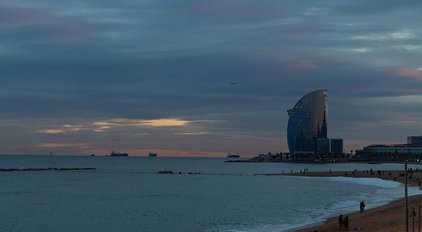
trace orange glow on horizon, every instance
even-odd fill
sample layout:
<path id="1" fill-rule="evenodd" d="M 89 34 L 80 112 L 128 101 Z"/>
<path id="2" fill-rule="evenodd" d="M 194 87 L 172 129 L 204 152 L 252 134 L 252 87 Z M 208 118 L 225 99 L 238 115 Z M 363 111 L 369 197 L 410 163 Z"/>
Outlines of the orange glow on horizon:
<path id="1" fill-rule="evenodd" d="M 48 134 L 61 134 L 65 133 L 65 130 L 61 129 L 43 129 L 38 131 L 39 133 Z"/>
<path id="2" fill-rule="evenodd" d="M 82 148 L 86 148 L 87 146 L 87 144 L 81 143 L 42 143 L 37 145 L 36 146 L 36 147 L 43 148 L 66 148 L 71 147 Z"/>
<path id="3" fill-rule="evenodd" d="M 168 119 L 160 119 L 144 120 L 140 121 L 143 122 L 141 123 L 147 126 L 157 127 L 161 127 L 178 126 L 183 126 L 189 123 L 190 123 L 190 121 L 174 118 L 170 118 Z"/>

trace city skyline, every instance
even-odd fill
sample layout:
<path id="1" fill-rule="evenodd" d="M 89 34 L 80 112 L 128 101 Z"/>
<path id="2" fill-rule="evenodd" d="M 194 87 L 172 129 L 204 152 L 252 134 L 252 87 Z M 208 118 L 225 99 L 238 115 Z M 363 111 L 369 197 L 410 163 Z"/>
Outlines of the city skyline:
<path id="1" fill-rule="evenodd" d="M 355 150 L 371 144 L 387 144 L 404 143 L 407 135 L 421 135 L 422 69 L 421 15 L 422 3 L 415 1 L 383 1 L 382 5 L 377 2 L 359 1 L 264 1 L 187 1 L 167 2 L 145 1 L 86 1 L 58 2 L 47 0 L 32 2 L 18 0 L 10 2 L 0 0 L 1 43 L 0 48 L 0 154 L 49 154 L 51 150 L 56 154 L 107 154 L 114 150 L 136 155 L 145 155 L 152 151 L 160 155 L 209 156 L 224 156 L 228 151 L 250 156 L 265 152 L 287 152 L 287 111 L 304 94 L 316 89 L 328 89 L 330 94 L 329 137 L 344 139 L 345 150 Z"/>

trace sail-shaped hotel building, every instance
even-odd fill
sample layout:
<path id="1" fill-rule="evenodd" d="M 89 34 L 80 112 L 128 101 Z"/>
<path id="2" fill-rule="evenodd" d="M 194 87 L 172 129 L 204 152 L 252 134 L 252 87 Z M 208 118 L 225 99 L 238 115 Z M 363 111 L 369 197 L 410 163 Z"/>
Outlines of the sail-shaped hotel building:
<path id="1" fill-rule="evenodd" d="M 288 110 L 289 119 L 288 123 L 287 136 L 289 150 L 291 154 L 300 153 L 314 154 L 318 152 L 318 142 L 322 141 L 327 138 L 327 122 L 328 100 L 327 90 L 323 89 L 319 89 L 311 92 L 302 97 L 293 108 Z"/>

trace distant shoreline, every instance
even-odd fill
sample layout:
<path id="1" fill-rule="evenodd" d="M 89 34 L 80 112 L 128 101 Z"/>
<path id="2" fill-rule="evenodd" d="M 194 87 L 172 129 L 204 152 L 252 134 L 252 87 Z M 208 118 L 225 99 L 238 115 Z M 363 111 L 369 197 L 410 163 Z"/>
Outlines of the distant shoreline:
<path id="1" fill-rule="evenodd" d="M 47 171 L 81 171 L 96 170 L 96 168 L 0 168 L 0 172 L 30 172 Z"/>
<path id="2" fill-rule="evenodd" d="M 227 160 L 223 162 L 230 163 L 291 163 L 312 164 L 343 164 L 347 163 L 366 164 L 404 164 L 404 162 L 400 161 L 395 162 L 393 161 L 382 161 L 378 162 L 370 161 L 361 161 L 357 160 L 349 161 L 338 161 L 334 162 L 324 161 L 318 162 L 314 161 L 296 160 L 271 160 L 267 161 L 255 160 L 250 160 L 241 159 L 237 160 Z M 411 164 L 422 165 L 422 162 L 408 162 L 408 164 Z"/>

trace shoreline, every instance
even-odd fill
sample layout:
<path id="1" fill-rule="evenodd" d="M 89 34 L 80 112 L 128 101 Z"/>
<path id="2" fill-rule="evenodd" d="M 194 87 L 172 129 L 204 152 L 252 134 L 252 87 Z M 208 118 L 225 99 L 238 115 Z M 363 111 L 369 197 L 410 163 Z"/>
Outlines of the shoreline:
<path id="1" fill-rule="evenodd" d="M 383 232 L 387 231 L 394 232 L 405 231 L 405 200 L 403 191 L 403 197 L 392 201 L 384 205 L 363 211 L 365 212 L 353 211 L 342 216 L 349 216 L 349 231 L 360 231 Z M 258 174 L 259 175 L 271 175 L 291 176 L 314 177 L 340 177 L 363 178 L 378 178 L 384 180 L 396 181 L 404 184 L 405 179 L 404 174 L 404 170 L 392 170 L 380 171 L 376 170 L 330 171 L 308 172 L 305 170 L 298 173 L 284 173 Z M 338 215 L 327 218 L 323 222 L 302 226 L 291 230 L 293 231 L 302 232 L 326 232 L 339 231 Z M 409 215 L 412 215 L 412 209 L 416 211 L 415 224 L 415 231 L 418 231 L 419 221 L 419 207 L 422 206 L 422 194 L 409 196 Z M 420 187 L 420 181 L 422 181 L 422 171 L 418 170 L 413 170 L 409 174 L 408 187 Z M 412 216 L 409 219 L 409 230 L 412 230 Z"/>
<path id="2" fill-rule="evenodd" d="M 311 172 L 305 171 L 286 173 L 288 172 L 279 173 L 254 174 L 258 176 L 260 175 L 269 176 L 290 176 L 313 177 L 341 177 L 364 178 L 379 178 L 379 179 L 395 181 L 404 184 L 405 180 L 404 178 L 405 174 L 404 170 L 363 170 L 341 171 L 333 171 L 330 170 L 326 171 L 319 171 Z M 408 186 L 419 186 L 419 181 L 421 181 L 421 187 L 422 185 L 422 170 L 417 169 L 412 171 L 412 174 L 408 173 Z"/>
<path id="3" fill-rule="evenodd" d="M 395 200 L 385 205 L 370 209 L 363 212 L 356 211 L 343 216 L 349 216 L 349 231 L 359 231 L 382 232 L 388 231 L 391 232 L 398 232 L 405 231 L 405 198 L 400 198 L 402 199 Z M 338 216 L 334 216 L 327 219 L 323 222 L 297 228 L 292 231 L 298 232 L 326 232 L 339 231 Z M 418 206 L 421 205 L 422 199 L 422 195 L 417 195 L 409 197 L 409 215 L 411 215 L 412 208 L 414 208 L 416 213 L 415 222 L 416 231 L 419 224 L 418 219 Z M 409 218 L 409 228 L 412 229 L 412 218 Z"/>

